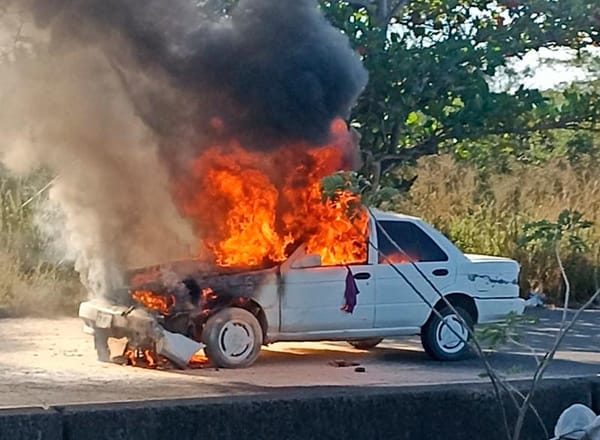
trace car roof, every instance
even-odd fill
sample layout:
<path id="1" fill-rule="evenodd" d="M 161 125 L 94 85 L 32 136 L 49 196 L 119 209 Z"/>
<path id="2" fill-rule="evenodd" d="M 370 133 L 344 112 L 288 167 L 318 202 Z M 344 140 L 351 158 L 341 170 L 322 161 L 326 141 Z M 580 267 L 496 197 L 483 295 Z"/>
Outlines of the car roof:
<path id="1" fill-rule="evenodd" d="M 402 220 L 421 220 L 420 218 L 403 214 L 398 213 L 379 210 L 380 209 L 370 208 L 370 210 L 375 219 L 381 221 L 389 220 L 393 221 Z"/>

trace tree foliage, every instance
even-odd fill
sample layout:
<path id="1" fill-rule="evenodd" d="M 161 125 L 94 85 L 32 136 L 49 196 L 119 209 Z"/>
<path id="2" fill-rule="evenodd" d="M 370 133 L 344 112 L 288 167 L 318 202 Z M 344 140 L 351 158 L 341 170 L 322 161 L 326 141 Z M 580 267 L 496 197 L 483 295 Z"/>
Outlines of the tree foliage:
<path id="1" fill-rule="evenodd" d="M 577 211 L 563 210 L 558 217 L 557 222 L 551 222 L 547 220 L 543 220 L 526 224 L 524 228 L 524 233 L 519 240 L 519 245 L 525 247 L 533 247 L 537 246 L 551 248 L 564 241 L 572 252 L 584 252 L 589 250 L 589 247 L 585 241 L 580 235 L 581 231 L 591 228 L 593 223 L 584 219 L 583 214 Z"/>
<path id="2" fill-rule="evenodd" d="M 511 63 L 533 50 L 544 48 L 569 48 L 576 51 L 578 63 L 596 63 L 596 71 L 600 73 L 600 61 L 591 57 L 583 48 L 600 44 L 600 3 L 592 0 L 408 0 L 319 0 L 320 6 L 332 23 L 347 35 L 369 71 L 370 80 L 352 115 L 351 124 L 361 132 L 361 146 L 365 156 L 364 180 L 374 193 L 385 187 L 408 187 L 411 181 L 400 181 L 395 172 L 399 165 L 414 163 L 417 158 L 451 150 L 458 158 L 473 161 L 483 168 L 491 166 L 502 169 L 513 158 L 536 162 L 560 152 L 572 162 L 595 153 L 595 140 L 600 112 L 600 82 L 587 87 L 573 86 L 561 92 L 544 93 L 514 84 L 506 92 L 492 87 L 493 79 L 502 75 L 509 86 L 513 78 L 509 74 Z M 197 0 L 198 7 L 214 18 L 228 14 L 239 0 Z M 20 31 L 17 25 L 14 39 L 9 40 L 9 52 L 19 45 Z"/>
<path id="3" fill-rule="evenodd" d="M 485 145 L 481 153 L 494 153 L 495 148 L 518 156 L 525 140 L 543 137 L 550 129 L 596 130 L 600 107 L 597 91 L 572 88 L 554 96 L 546 96 L 539 91 L 518 87 L 511 91 L 496 91 L 490 85 L 490 79 L 503 72 L 510 61 L 521 57 L 529 51 L 541 48 L 569 47 L 578 50 L 600 42 L 600 5 L 589 0 L 504 0 L 497 2 L 478 0 L 413 0 L 404 5 L 389 1 L 321 1 L 321 5 L 332 22 L 349 36 L 354 47 L 361 55 L 370 73 L 370 83 L 355 109 L 352 122 L 362 134 L 362 145 L 367 161 L 365 170 L 375 190 L 382 186 L 381 178 L 393 178 L 392 170 L 398 165 L 447 148 L 466 157 L 476 151 L 479 144 Z M 380 10 L 387 5 L 387 15 Z"/>

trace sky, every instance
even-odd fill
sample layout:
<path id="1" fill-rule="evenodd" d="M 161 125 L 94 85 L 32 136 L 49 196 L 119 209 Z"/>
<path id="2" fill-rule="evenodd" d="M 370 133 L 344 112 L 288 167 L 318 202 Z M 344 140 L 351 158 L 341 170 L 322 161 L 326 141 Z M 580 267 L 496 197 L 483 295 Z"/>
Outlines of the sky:
<path id="1" fill-rule="evenodd" d="M 522 77 L 522 82 L 526 88 L 537 88 L 543 90 L 555 88 L 567 85 L 575 81 L 591 80 L 595 74 L 598 78 L 599 72 L 593 72 L 588 69 L 576 66 L 569 63 L 575 59 L 576 55 L 575 51 L 563 48 L 558 50 L 542 49 L 539 51 L 533 51 L 529 53 L 520 61 L 516 63 L 513 67 Z M 596 48 L 589 51 L 593 56 L 600 56 L 600 49 Z"/>

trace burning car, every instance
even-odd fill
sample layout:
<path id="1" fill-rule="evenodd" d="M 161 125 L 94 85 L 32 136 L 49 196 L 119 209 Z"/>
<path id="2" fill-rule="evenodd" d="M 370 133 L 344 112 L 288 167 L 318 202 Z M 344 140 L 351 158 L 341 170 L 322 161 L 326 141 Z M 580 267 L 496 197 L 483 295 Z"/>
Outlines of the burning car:
<path id="1" fill-rule="evenodd" d="M 151 367 L 164 357 L 184 368 L 203 347 L 210 362 L 220 367 L 235 368 L 248 367 L 258 359 L 262 346 L 280 341 L 343 340 L 360 349 L 371 349 L 385 338 L 420 334 L 425 351 L 437 360 L 457 360 L 467 353 L 469 332 L 465 326 L 498 321 L 511 312 L 522 314 L 525 304 L 519 297 L 519 264 L 505 258 L 464 254 L 442 234 L 420 219 L 371 209 L 366 217 L 365 252 L 363 261 L 331 265 L 324 252 L 314 253 L 304 244 L 299 246 L 281 263 L 253 270 L 240 270 L 233 267 L 216 268 L 200 261 L 189 260 L 132 271 L 129 275 L 130 282 L 120 297 L 128 300 L 121 304 L 99 300 L 82 303 L 79 314 L 88 329 L 94 333 L 100 359 L 107 360 L 125 353 L 133 362 L 140 361 Z M 114 353 L 107 343 L 112 338 L 124 338 L 123 353 Z M 438 294 L 442 293 L 464 319 L 459 319 Z M 440 312 L 442 320 L 423 299 Z"/>

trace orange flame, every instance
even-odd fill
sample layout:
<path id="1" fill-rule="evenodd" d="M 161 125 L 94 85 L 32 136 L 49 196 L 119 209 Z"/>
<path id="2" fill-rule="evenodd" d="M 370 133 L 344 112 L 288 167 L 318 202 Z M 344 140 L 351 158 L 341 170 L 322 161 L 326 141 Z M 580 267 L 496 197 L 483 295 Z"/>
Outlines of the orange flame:
<path id="1" fill-rule="evenodd" d="M 150 349 L 146 349 L 142 350 L 129 347 L 125 352 L 124 355 L 128 360 L 130 365 L 135 366 L 152 369 L 158 368 L 159 364 L 161 361 L 160 357 Z"/>
<path id="2" fill-rule="evenodd" d="M 147 363 L 148 368 L 154 368 L 157 366 L 157 362 L 154 358 L 152 352 L 149 350 L 144 350 L 144 356 Z"/>
<path id="3" fill-rule="evenodd" d="M 174 295 L 162 296 L 149 291 L 139 290 L 141 291 L 134 291 L 131 295 L 133 299 L 143 305 L 147 308 L 158 312 L 164 315 L 169 315 L 172 307 L 176 306 L 176 300 Z"/>
<path id="4" fill-rule="evenodd" d="M 385 264 L 389 263 L 396 264 L 405 264 L 413 262 L 418 262 L 419 259 L 400 252 L 395 252 L 384 256 L 382 254 L 379 258 L 379 264 L 383 263 Z"/>
<path id="5" fill-rule="evenodd" d="M 137 357 L 135 351 L 130 348 L 128 348 L 124 354 L 124 356 L 128 359 L 130 364 L 133 366 L 137 366 Z"/>
<path id="6" fill-rule="evenodd" d="M 190 219 L 201 241 L 201 249 L 209 248 L 219 266 L 256 266 L 284 261 L 299 244 L 305 243 L 308 253 L 320 255 L 324 265 L 350 264 L 365 261 L 367 256 L 368 215 L 360 207 L 360 197 L 350 192 L 339 190 L 334 200 L 324 200 L 321 187 L 322 178 L 346 168 L 347 154 L 344 147 L 348 134 L 344 121 L 335 121 L 332 125 L 332 145 L 320 148 L 310 148 L 304 145 L 288 145 L 274 152 L 249 152 L 236 142 L 210 148 L 193 162 L 189 174 L 176 185 L 175 196 L 183 213 Z"/>
<path id="7" fill-rule="evenodd" d="M 203 352 L 199 352 L 195 354 L 194 354 L 190 360 L 189 363 L 190 367 L 195 368 L 193 367 L 200 368 L 208 364 L 209 364 L 209 360 Z"/>
<path id="8" fill-rule="evenodd" d="M 218 299 L 218 295 L 216 294 L 212 288 L 206 288 L 202 290 L 202 302 L 205 303 L 209 303 Z"/>
<path id="9" fill-rule="evenodd" d="M 218 294 L 211 288 L 206 288 L 202 290 L 200 305 L 201 303 L 202 316 L 207 317 L 212 313 L 215 303 L 219 298 Z"/>

